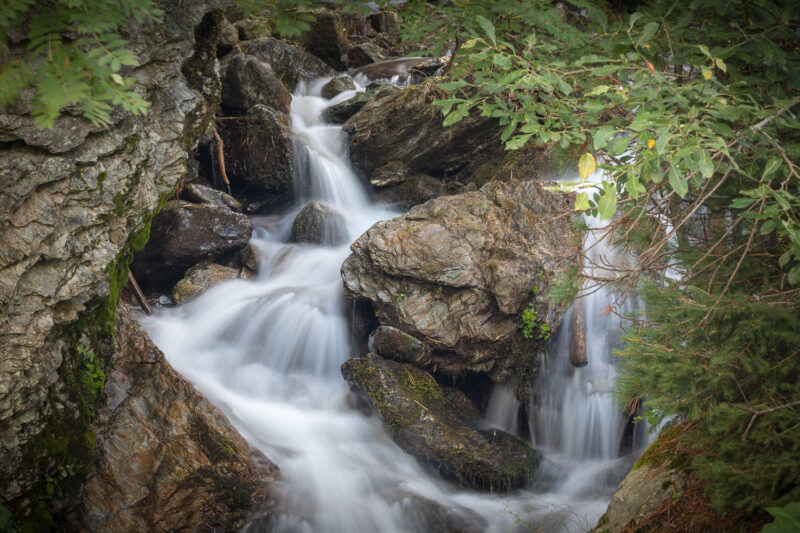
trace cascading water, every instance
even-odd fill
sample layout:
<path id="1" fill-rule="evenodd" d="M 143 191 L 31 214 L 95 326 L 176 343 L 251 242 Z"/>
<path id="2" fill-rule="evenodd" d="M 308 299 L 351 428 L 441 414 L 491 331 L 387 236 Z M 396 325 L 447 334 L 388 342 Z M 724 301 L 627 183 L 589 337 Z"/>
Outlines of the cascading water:
<path id="1" fill-rule="evenodd" d="M 343 532 L 435 531 L 430 512 L 458 517 L 479 531 L 502 532 L 519 530 L 578 531 L 592 525 L 603 511 L 612 486 L 603 496 L 569 487 L 569 481 L 547 488 L 546 480 L 567 462 L 583 465 L 596 460 L 602 468 L 614 461 L 613 445 L 574 444 L 574 439 L 594 439 L 594 433 L 574 434 L 562 418 L 574 412 L 575 422 L 607 412 L 605 403 L 592 408 L 585 402 L 594 387 L 608 387 L 597 380 L 555 371 L 559 359 L 542 373 L 560 380 L 554 387 L 577 387 L 575 406 L 538 404 L 534 426 L 535 443 L 546 452 L 540 491 L 520 491 L 504 497 L 459 489 L 430 475 L 390 440 L 377 418 L 368 418 L 347 407 L 347 388 L 340 374 L 340 365 L 354 354 L 349 343 L 349 313 L 342 294 L 340 267 L 349 252 L 348 246 L 322 246 L 286 243 L 294 217 L 308 201 L 320 201 L 341 214 L 349 243 L 376 221 L 397 216 L 389 208 L 370 204 L 367 193 L 351 169 L 346 152 L 346 138 L 340 127 L 323 123 L 323 109 L 355 95 L 350 90 L 329 101 L 318 95 L 327 78 L 299 88 L 291 104 L 292 130 L 296 140 L 297 205 L 284 215 L 259 218 L 252 242 L 263 255 L 256 280 L 230 280 L 183 307 L 163 310 L 143 323 L 172 365 L 222 410 L 247 440 L 281 467 L 281 481 L 276 484 L 280 512 L 273 520 L 274 531 Z M 515 432 L 516 412 L 506 407 L 511 393 L 494 400 L 490 417 Z M 614 369 L 607 356 L 597 355 L 588 368 L 605 367 L 610 381 Z M 615 435 L 623 422 L 609 415 L 597 424 L 616 424 L 606 432 Z"/>

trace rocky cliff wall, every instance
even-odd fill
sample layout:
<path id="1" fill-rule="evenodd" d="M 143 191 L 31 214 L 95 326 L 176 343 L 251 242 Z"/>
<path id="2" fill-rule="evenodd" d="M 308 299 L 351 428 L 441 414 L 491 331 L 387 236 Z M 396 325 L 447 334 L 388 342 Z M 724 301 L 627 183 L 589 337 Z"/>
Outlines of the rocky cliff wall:
<path id="1" fill-rule="evenodd" d="M 146 243 L 151 216 L 173 193 L 185 170 L 188 149 L 205 129 L 220 95 L 214 44 L 220 12 L 231 0 L 162 1 L 163 21 L 128 27 L 123 32 L 142 63 L 129 74 L 137 80 L 136 89 L 152 104 L 146 117 L 114 112 L 112 127 L 97 128 L 81 117 L 66 112 L 50 130 L 39 131 L 30 117 L 30 94 L 0 115 L 0 364 L 0 500 L 14 512 L 29 513 L 46 499 L 65 492 L 67 481 L 88 468 L 93 459 L 94 433 L 90 425 L 109 365 L 114 316 L 119 293 L 127 280 L 127 267 L 132 251 Z"/>

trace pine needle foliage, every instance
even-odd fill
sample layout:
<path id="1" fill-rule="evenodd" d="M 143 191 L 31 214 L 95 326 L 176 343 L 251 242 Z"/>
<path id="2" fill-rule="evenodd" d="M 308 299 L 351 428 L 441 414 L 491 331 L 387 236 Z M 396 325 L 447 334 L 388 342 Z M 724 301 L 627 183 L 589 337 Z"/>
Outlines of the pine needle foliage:
<path id="1" fill-rule="evenodd" d="M 158 19 L 162 14 L 152 0 L 96 0 L 89 2 L 74 0 L 52 0 L 41 2 L 30 0 L 4 0 L 0 6 L 0 109 L 6 109 L 20 98 L 26 89 L 33 90 L 32 113 L 36 126 L 49 128 L 65 109 L 76 110 L 96 125 L 111 124 L 111 112 L 116 105 L 133 114 L 145 114 L 148 105 L 142 96 L 133 90 L 134 79 L 125 74 L 139 64 L 137 57 L 128 47 L 128 43 L 119 33 L 120 27 L 133 21 L 141 22 L 147 19 Z M 30 54 L 23 57 L 9 48 L 10 33 L 23 34 L 22 43 Z"/>

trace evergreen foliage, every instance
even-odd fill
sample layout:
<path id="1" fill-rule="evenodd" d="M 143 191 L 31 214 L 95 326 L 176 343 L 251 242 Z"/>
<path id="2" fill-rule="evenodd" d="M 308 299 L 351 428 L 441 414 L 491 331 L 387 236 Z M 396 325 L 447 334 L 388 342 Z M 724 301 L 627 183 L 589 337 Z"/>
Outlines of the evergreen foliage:
<path id="1" fill-rule="evenodd" d="M 675 417 L 691 422 L 682 438 L 696 450 L 691 467 L 706 480 L 715 509 L 751 509 L 800 499 L 800 323 L 800 122 L 797 115 L 800 92 L 800 11 L 791 0 L 728 1 L 718 0 L 655 0 L 639 5 L 634 13 L 615 11 L 606 1 L 578 0 L 568 3 L 507 0 L 489 3 L 466 0 L 438 5 L 413 0 L 406 8 L 406 36 L 418 39 L 462 40 L 449 78 L 438 85 L 450 94 L 439 102 L 447 125 L 477 111 L 506 125 L 501 138 L 510 150 L 531 143 L 549 147 L 556 158 L 576 162 L 583 179 L 597 167 L 606 172 L 605 182 L 596 187 L 579 182 L 575 208 L 613 221 L 607 237 L 636 256 L 635 264 L 606 278 L 589 281 L 642 290 L 648 311 L 634 318 L 619 356 L 622 362 L 618 393 L 621 402 L 644 397 L 653 420 Z"/>

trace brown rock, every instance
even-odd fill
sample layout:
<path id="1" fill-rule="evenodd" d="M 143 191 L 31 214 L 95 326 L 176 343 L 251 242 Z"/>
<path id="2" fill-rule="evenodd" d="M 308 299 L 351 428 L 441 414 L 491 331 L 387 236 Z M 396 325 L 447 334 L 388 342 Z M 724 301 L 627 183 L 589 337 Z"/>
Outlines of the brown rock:
<path id="1" fill-rule="evenodd" d="M 230 195 L 222 191 L 203 185 L 195 183 L 187 183 L 181 191 L 182 198 L 192 202 L 218 206 L 226 208 L 236 212 L 242 212 L 242 207 L 240 202 Z"/>
<path id="2" fill-rule="evenodd" d="M 348 63 L 351 68 L 358 67 L 382 61 L 386 58 L 387 52 L 383 49 L 372 43 L 366 42 L 351 46 L 347 53 Z"/>
<path id="3" fill-rule="evenodd" d="M 588 364 L 586 345 L 586 338 L 585 321 L 584 321 L 582 300 L 579 298 L 575 300 L 572 311 L 572 326 L 571 330 L 572 334 L 570 338 L 570 363 L 576 367 L 582 367 Z"/>
<path id="4" fill-rule="evenodd" d="M 520 335 L 521 311 L 532 301 L 541 322 L 555 331 L 564 311 L 549 301 L 547 295 L 553 279 L 578 262 L 579 247 L 574 239 L 566 217 L 558 217 L 570 209 L 566 195 L 544 191 L 537 182 L 492 182 L 478 191 L 438 198 L 413 208 L 404 216 L 375 224 L 350 247 L 354 253 L 345 260 L 342 269 L 346 297 L 371 299 L 381 324 L 397 327 L 431 346 L 434 350 L 433 361 L 440 371 L 455 375 L 468 371 L 484 372 L 501 382 L 512 366 L 511 343 Z"/>
<path id="5" fill-rule="evenodd" d="M 121 307 L 116 322 L 117 350 L 114 357 L 114 365 L 105 386 L 105 402 L 93 424 L 96 436 L 97 455 L 94 471 L 87 481 L 80 505 L 85 529 L 101 532 L 134 531 L 190 531 L 239 530 L 244 524 L 245 514 L 272 505 L 268 485 L 279 476 L 278 468 L 259 452 L 252 449 L 228 422 L 222 414 L 169 366 L 161 352 L 138 326 L 128 311 Z"/>
<path id="6" fill-rule="evenodd" d="M 240 43 L 241 52 L 254 56 L 270 65 L 273 71 L 290 91 L 294 91 L 299 82 L 308 82 L 323 76 L 335 76 L 335 71 L 320 59 L 308 53 L 301 48 L 271 37 L 264 37 Z"/>
<path id="7" fill-rule="evenodd" d="M 389 326 L 380 326 L 369 336 L 369 350 L 383 357 L 401 362 L 413 364 L 422 368 L 430 365 L 432 350 L 427 344 L 396 328 Z"/>
<path id="8" fill-rule="evenodd" d="M 348 77 L 340 76 L 334 78 L 322 87 L 321 94 L 324 98 L 330 99 L 347 90 L 355 90 L 356 88 L 355 83 Z"/>
<path id="9" fill-rule="evenodd" d="M 346 221 L 342 215 L 327 205 L 315 201 L 308 204 L 297 215 L 293 223 L 289 242 L 334 246 L 345 244 L 347 240 Z"/>

